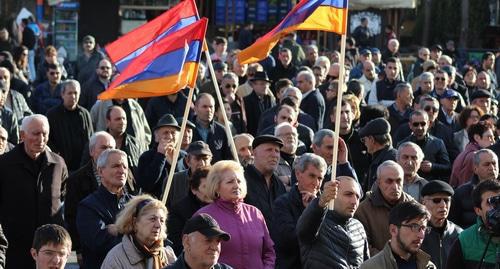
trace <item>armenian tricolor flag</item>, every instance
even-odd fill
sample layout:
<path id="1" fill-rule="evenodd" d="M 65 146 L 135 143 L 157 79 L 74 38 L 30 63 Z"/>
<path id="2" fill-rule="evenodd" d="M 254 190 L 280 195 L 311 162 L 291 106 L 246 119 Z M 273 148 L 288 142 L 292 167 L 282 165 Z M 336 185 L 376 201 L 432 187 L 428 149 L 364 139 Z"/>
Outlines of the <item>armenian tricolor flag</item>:
<path id="1" fill-rule="evenodd" d="M 298 30 L 319 30 L 333 32 L 340 34 L 345 34 L 347 27 L 347 16 L 348 0 L 301 0 L 275 28 L 260 38 L 253 44 L 238 54 L 238 59 L 241 64 L 257 62 L 267 57 L 272 49 L 279 41 L 281 37 L 291 32 Z"/>
<path id="2" fill-rule="evenodd" d="M 107 54 L 116 67 L 119 72 L 123 72 L 131 62 L 153 44 L 165 38 L 171 34 L 192 24 L 199 19 L 196 5 L 194 0 L 184 0 L 153 20 L 133 30 L 117 40 L 105 47 Z"/>
<path id="3" fill-rule="evenodd" d="M 159 96 L 171 94 L 177 92 L 186 87 L 194 87 L 196 81 L 199 62 L 201 55 L 203 43 L 205 37 L 208 19 L 203 18 L 173 33 L 172 33 L 160 40 L 152 43 L 143 52 L 133 59 L 111 84 L 107 90 L 99 95 L 99 99 L 133 98 Z"/>

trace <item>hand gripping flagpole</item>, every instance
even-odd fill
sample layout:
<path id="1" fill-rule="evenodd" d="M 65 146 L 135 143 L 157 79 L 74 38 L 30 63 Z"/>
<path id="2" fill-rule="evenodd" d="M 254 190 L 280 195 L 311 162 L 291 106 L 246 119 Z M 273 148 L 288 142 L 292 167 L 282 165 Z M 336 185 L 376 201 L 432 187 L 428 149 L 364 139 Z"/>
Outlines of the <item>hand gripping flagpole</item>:
<path id="1" fill-rule="evenodd" d="M 215 74 L 210 56 L 208 50 L 203 51 L 205 54 L 211 77 L 215 90 L 217 97 L 217 101 L 219 104 L 221 109 L 224 109 L 224 106 L 220 92 L 220 90 Z M 230 145 L 231 151 L 235 161 L 239 163 L 237 152 L 231 132 L 228 119 L 226 113 L 224 113 L 226 112 L 222 113 L 225 127 L 225 130 L 229 145 Z"/>
<path id="2" fill-rule="evenodd" d="M 339 139 L 340 123 L 341 106 L 342 96 L 342 91 L 344 87 L 345 81 L 345 69 L 344 65 L 345 59 L 346 35 L 345 32 L 341 37 L 341 49 L 339 63 L 340 67 L 339 72 L 339 80 L 337 92 L 337 99 L 335 119 L 334 138 L 333 152 L 333 156 L 331 166 L 332 166 L 331 171 L 331 181 L 336 180 L 337 160 Z M 334 208 L 334 201 L 333 199 L 329 203 L 328 208 L 333 211 Z"/>
<path id="3" fill-rule="evenodd" d="M 172 163 L 169 172 L 166 185 L 162 195 L 162 204 L 166 204 L 173 178 L 177 165 L 179 154 L 181 149 L 182 141 L 184 135 L 188 117 L 189 117 L 189 110 L 191 106 L 193 96 L 194 88 L 190 86 L 189 90 L 188 97 L 186 105 L 184 112 L 180 133 L 176 140 L 175 150 L 173 156 Z"/>

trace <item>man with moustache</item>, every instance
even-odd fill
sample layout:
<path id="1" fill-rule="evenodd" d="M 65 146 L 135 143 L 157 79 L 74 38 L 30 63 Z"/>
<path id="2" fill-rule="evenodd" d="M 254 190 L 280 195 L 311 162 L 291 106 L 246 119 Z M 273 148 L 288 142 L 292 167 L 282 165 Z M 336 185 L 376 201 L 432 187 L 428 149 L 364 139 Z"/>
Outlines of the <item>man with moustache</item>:
<path id="1" fill-rule="evenodd" d="M 437 269 L 444 269 L 444 267 L 453 243 L 457 239 L 459 234 L 464 230 L 447 219 L 451 201 L 451 197 L 454 193 L 453 188 L 448 184 L 439 180 L 429 182 L 422 190 L 422 202 L 430 213 L 430 218 L 428 224 L 430 231 L 426 236 L 422 244 L 422 250 L 429 254 L 431 257 L 431 261 L 436 265 Z"/>
<path id="2" fill-rule="evenodd" d="M 388 229 L 390 233 L 390 239 L 385 245 L 381 252 L 371 258 L 361 265 L 360 269 L 402 269 L 406 268 L 429 269 L 435 269 L 436 267 L 430 260 L 430 256 L 420 249 L 426 233 L 428 229 L 427 224 L 430 218 L 429 213 L 424 206 L 415 202 L 405 202 L 398 205 L 391 210 L 389 217 L 389 225 Z"/>
<path id="3" fill-rule="evenodd" d="M 417 172 L 420 168 L 420 165 L 424 158 L 424 154 L 418 145 L 412 142 L 405 142 L 400 145 L 396 155 L 396 159 L 403 169 L 404 173 L 404 183 L 403 188 L 404 192 L 408 194 L 413 197 L 417 201 L 421 201 L 421 190 L 428 182 L 427 180 L 419 176 Z"/>
<path id="4" fill-rule="evenodd" d="M 392 233 L 389 232 L 389 214 L 392 209 L 399 204 L 410 201 L 414 201 L 414 199 L 403 191 L 404 172 L 400 165 L 393 161 L 389 160 L 382 163 L 377 169 L 377 179 L 372 190 L 367 193 L 367 197 L 360 205 L 354 216 L 362 222 L 368 237 L 368 241 L 370 245 L 370 254 L 374 255 L 383 249 L 388 239 L 390 239 Z"/>
<path id="5" fill-rule="evenodd" d="M 297 226 L 297 233 L 300 245 L 303 268 L 357 268 L 370 257 L 367 237 L 363 226 L 359 220 L 353 218 L 359 203 L 362 193 L 361 187 L 357 181 L 352 177 L 340 176 L 335 181 L 331 181 L 325 184 L 324 190 L 320 197 L 311 201 L 299 219 Z M 334 204 L 334 210 L 328 210 L 328 203 L 333 200 Z"/>
<path id="6" fill-rule="evenodd" d="M 474 211 L 474 205 L 472 195 L 473 190 L 480 183 L 487 180 L 498 180 L 499 173 L 498 156 L 492 151 L 488 149 L 480 149 L 474 153 L 473 160 L 473 175 L 468 182 L 458 187 L 455 191 L 455 193 L 452 198 L 452 203 L 450 211 L 449 218 L 464 229 L 469 227 L 475 223 L 477 217 Z"/>

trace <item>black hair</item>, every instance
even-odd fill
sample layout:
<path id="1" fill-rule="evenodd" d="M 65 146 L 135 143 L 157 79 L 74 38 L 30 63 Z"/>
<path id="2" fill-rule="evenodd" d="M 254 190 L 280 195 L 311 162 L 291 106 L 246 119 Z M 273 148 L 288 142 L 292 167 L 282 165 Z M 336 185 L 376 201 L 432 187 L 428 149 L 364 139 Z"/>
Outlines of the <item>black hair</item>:
<path id="1" fill-rule="evenodd" d="M 205 166 L 197 169 L 195 171 L 191 176 L 190 180 L 189 181 L 189 186 L 191 190 L 198 190 L 198 189 L 201 184 L 201 180 L 202 178 L 206 178 L 210 170 L 210 168 L 209 166 Z"/>
<path id="2" fill-rule="evenodd" d="M 474 188 L 472 192 L 472 196 L 474 207 L 479 208 L 481 208 L 482 199 L 482 195 L 487 192 L 489 191 L 496 192 L 500 192 L 500 182 L 496 180 L 486 180 L 481 182 Z"/>
<path id="3" fill-rule="evenodd" d="M 362 127 L 371 120 L 377 118 L 381 117 L 386 119 L 386 121 L 389 117 L 389 113 L 386 107 L 382 105 L 368 105 L 363 108 L 360 118 L 360 127 Z"/>
<path id="4" fill-rule="evenodd" d="M 397 205 L 390 211 L 389 218 L 389 223 L 394 225 L 399 226 L 404 222 L 406 222 L 418 218 L 418 219 L 423 218 L 430 219 L 430 214 L 427 210 L 425 206 L 413 201 L 409 202 L 404 202 Z"/>

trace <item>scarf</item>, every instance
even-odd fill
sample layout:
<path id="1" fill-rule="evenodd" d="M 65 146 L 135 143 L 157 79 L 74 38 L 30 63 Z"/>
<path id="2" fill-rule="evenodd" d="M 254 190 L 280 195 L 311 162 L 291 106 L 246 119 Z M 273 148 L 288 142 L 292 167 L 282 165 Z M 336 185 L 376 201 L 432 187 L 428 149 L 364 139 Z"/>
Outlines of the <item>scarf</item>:
<path id="1" fill-rule="evenodd" d="M 152 260 L 152 267 L 148 267 L 146 268 L 159 269 L 164 268 L 168 263 L 166 254 L 163 250 L 163 241 L 161 240 L 156 241 L 151 247 L 148 247 L 139 242 L 134 233 L 131 237 L 132 237 L 132 241 L 134 245 L 145 258 L 147 261 L 147 265 L 151 264 Z"/>

